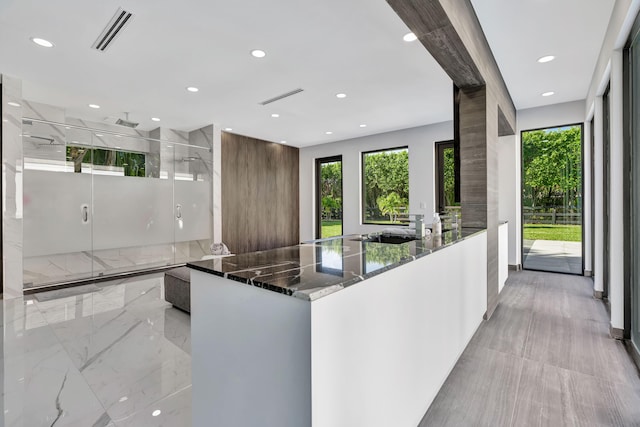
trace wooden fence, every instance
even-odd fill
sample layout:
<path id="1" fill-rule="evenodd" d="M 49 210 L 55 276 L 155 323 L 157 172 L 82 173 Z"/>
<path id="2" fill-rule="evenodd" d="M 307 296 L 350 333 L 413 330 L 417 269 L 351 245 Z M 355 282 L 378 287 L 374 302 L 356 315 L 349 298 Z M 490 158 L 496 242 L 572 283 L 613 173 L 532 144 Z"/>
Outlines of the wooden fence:
<path id="1" fill-rule="evenodd" d="M 582 225 L 582 213 L 578 212 L 567 212 L 561 209 L 553 208 L 533 208 L 523 207 L 523 216 L 524 224 L 542 224 L 565 225 Z"/>

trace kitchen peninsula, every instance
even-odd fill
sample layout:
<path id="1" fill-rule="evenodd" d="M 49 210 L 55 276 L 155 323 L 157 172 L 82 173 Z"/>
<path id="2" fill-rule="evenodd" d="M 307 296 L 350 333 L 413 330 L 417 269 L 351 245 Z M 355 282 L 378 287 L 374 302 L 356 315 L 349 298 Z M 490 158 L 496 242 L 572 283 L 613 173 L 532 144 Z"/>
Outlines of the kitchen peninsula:
<path id="1" fill-rule="evenodd" d="M 429 237 L 398 244 L 373 242 L 356 235 L 320 240 L 289 247 L 191 263 L 193 395 L 193 425 L 255 426 L 413 426 L 417 425 L 482 320 L 486 307 L 487 267 L 486 230 L 463 230 L 459 232 L 445 232 L 442 237 Z"/>

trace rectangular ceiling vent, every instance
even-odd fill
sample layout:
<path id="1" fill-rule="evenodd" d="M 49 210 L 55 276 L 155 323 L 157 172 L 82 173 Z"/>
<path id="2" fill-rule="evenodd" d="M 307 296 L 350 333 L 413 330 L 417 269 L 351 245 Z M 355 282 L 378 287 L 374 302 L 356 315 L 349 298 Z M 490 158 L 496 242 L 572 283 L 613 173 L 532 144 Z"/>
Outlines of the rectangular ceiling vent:
<path id="1" fill-rule="evenodd" d="M 269 104 L 280 100 L 291 96 L 299 93 L 303 91 L 303 89 L 299 88 L 286 93 L 285 93 L 269 99 L 259 103 L 261 104 L 259 105 L 267 105 Z"/>
<path id="2" fill-rule="evenodd" d="M 92 46 L 96 50 L 104 52 L 121 33 L 131 20 L 133 16 L 131 13 L 126 11 L 119 7 L 114 15 L 105 27 Z"/>

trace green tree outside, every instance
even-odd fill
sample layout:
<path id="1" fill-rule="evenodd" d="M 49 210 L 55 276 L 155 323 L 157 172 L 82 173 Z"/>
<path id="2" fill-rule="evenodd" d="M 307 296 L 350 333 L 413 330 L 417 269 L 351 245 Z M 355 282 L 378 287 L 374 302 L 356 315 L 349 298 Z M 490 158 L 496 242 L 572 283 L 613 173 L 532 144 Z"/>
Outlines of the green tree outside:
<path id="1" fill-rule="evenodd" d="M 332 162 L 322 163 L 320 173 L 320 190 L 322 221 L 321 238 L 337 236 L 342 234 L 341 219 L 342 221 L 342 165 L 340 161 Z"/>
<path id="2" fill-rule="evenodd" d="M 408 207 L 409 191 L 408 149 L 402 149 L 370 153 L 365 153 L 363 157 L 364 169 L 364 184 L 365 220 L 374 222 L 379 221 L 388 222 L 386 216 L 391 214 L 387 211 L 383 212 L 378 202 L 393 193 L 405 204 L 397 207 Z M 398 212 L 390 215 L 397 217 Z"/>
<path id="3" fill-rule="evenodd" d="M 581 241 L 581 225 L 574 224 L 582 210 L 582 142 L 580 125 L 570 127 L 556 128 L 524 132 L 522 136 L 523 179 L 522 200 L 524 219 L 524 240 L 548 240 Z M 555 218 L 557 224 L 552 224 Z M 572 213 L 577 215 L 569 217 Z"/>

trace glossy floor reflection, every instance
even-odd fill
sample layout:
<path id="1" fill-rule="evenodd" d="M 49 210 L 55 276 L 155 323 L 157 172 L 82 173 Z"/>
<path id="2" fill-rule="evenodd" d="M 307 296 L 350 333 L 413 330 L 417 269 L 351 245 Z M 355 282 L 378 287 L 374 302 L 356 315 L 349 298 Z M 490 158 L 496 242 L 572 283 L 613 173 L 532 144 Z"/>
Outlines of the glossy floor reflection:
<path id="1" fill-rule="evenodd" d="M 38 294 L 15 300 L 3 300 L 1 320 L 4 332 L 2 366 L 2 408 L 5 426 L 33 427 L 38 426 L 191 426 L 191 356 L 190 317 L 174 308 L 163 299 L 162 273 L 128 279 Z"/>

